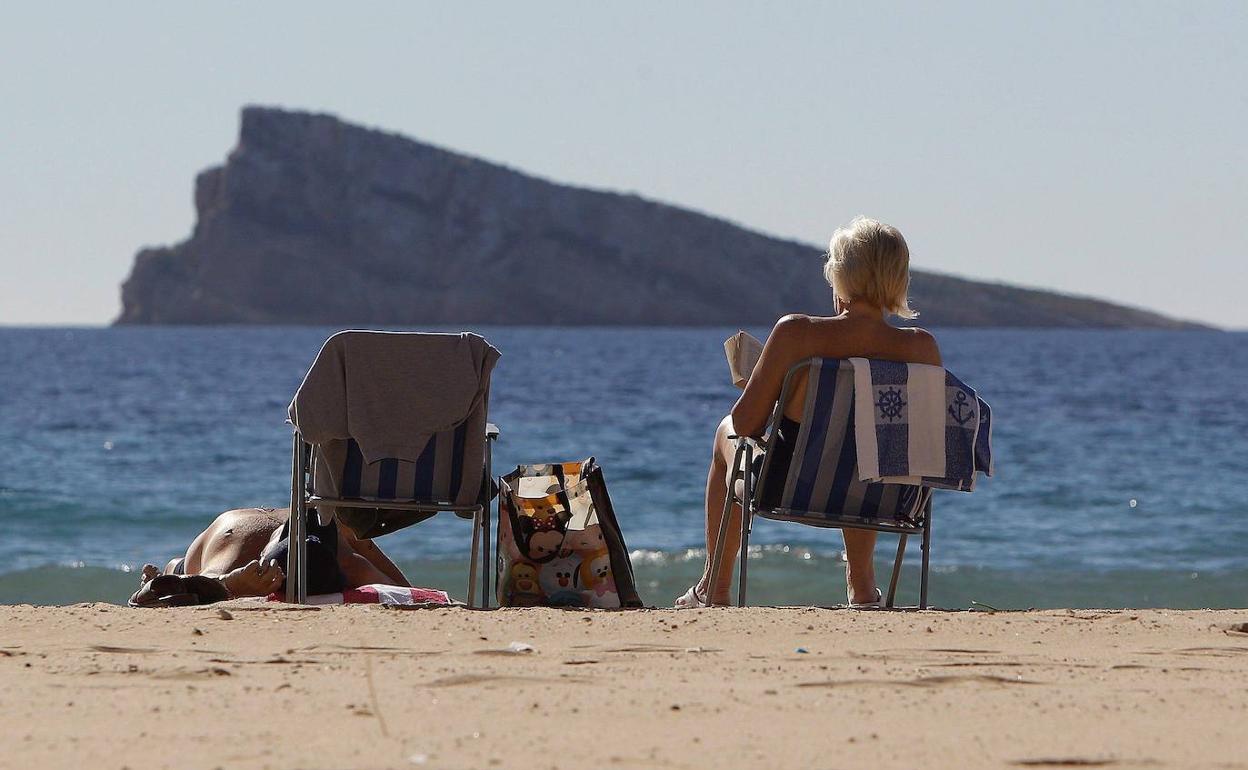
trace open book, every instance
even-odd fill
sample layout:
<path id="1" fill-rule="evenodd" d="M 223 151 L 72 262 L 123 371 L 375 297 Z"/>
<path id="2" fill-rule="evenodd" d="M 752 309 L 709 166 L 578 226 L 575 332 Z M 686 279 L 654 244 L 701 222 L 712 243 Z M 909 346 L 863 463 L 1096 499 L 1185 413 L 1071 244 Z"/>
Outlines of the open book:
<path id="1" fill-rule="evenodd" d="M 763 343 L 745 331 L 739 331 L 724 342 L 725 351 L 733 384 L 743 390 L 762 353 Z"/>

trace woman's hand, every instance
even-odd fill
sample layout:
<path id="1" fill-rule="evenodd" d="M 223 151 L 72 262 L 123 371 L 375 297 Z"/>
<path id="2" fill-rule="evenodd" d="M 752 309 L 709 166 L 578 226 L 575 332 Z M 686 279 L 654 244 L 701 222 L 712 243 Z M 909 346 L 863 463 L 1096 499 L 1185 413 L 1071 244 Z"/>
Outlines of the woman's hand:
<path id="1" fill-rule="evenodd" d="M 271 560 L 265 565 L 255 559 L 247 564 L 218 578 L 233 597 L 258 596 L 265 596 L 277 590 L 285 581 L 283 570 L 276 560 Z"/>

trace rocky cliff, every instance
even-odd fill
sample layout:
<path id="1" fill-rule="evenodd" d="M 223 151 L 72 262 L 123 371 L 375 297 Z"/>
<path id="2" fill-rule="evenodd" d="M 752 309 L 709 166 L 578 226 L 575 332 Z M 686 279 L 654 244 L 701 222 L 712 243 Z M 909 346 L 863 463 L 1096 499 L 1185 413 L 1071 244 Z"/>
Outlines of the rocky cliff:
<path id="1" fill-rule="evenodd" d="M 819 247 L 769 237 L 712 217 L 637 197 L 560 185 L 406 138 L 344 123 L 332 116 L 253 107 L 244 109 L 239 142 L 224 165 L 201 172 L 195 186 L 196 225 L 190 238 L 176 246 L 142 249 L 122 290 L 122 324 L 262 323 L 407 326 L 481 324 L 763 325 L 788 312 L 828 313 L 831 294 L 822 281 Z M 913 303 L 930 326 L 1182 327 L 1186 324 L 1147 312 L 1091 300 L 916 271 L 912 289 Z"/>

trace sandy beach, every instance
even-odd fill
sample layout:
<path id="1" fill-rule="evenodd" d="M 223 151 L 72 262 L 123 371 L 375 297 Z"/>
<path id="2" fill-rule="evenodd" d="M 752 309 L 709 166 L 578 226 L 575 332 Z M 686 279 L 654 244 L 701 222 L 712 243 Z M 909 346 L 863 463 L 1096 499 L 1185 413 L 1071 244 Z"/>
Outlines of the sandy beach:
<path id="1" fill-rule="evenodd" d="M 859 612 L 808 608 L 631 612 L 403 610 L 364 606 L 308 608 L 235 602 L 201 608 L 138 610 L 102 604 L 0 607 L 0 694 L 5 768 L 428 768 L 745 767 L 826 768 L 884 767 L 1248 767 L 1243 741 L 1248 710 L 1248 611 Z M 532 646 L 532 652 L 509 652 L 514 642 Z"/>

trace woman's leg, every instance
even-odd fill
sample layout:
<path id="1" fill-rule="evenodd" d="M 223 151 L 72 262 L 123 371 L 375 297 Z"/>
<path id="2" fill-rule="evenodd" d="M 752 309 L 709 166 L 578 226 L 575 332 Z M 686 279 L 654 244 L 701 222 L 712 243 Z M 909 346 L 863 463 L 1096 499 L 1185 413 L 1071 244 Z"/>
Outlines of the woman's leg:
<path id="1" fill-rule="evenodd" d="M 735 447 L 728 437 L 733 431 L 731 417 L 725 417 L 717 429 L 707 481 L 705 499 L 707 557 L 703 575 L 697 586 L 698 596 L 707 596 L 713 604 L 730 604 L 731 586 L 734 568 L 741 541 L 741 509 L 738 504 L 732 507 L 725 540 L 725 547 L 718 576 L 714 583 L 714 592 L 708 596 L 711 564 L 718 538 L 727 491 L 727 481 Z"/>
<path id="2" fill-rule="evenodd" d="M 876 600 L 876 586 L 873 561 L 874 549 L 877 537 L 876 531 L 845 529 L 842 533 L 846 549 L 847 565 L 847 580 L 849 587 L 850 599 L 851 603 L 866 603 Z"/>

